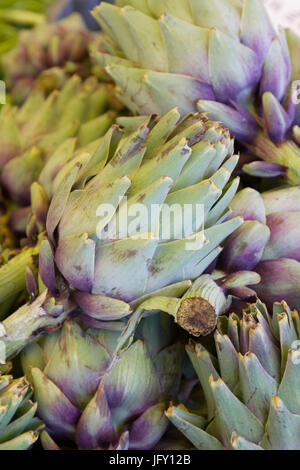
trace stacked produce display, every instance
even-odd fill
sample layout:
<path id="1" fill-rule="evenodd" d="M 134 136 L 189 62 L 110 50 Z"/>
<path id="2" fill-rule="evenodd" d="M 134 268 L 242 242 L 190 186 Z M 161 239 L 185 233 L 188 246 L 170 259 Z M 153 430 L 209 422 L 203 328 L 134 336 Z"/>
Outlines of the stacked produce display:
<path id="1" fill-rule="evenodd" d="M 118 0 L 106 2 L 62 1 L 4 1 L 0 8 L 0 65 L 1 69 L 0 146 L 0 450 L 296 450 L 300 450 L 300 94 L 300 38 L 295 31 L 274 26 L 261 0 Z"/>

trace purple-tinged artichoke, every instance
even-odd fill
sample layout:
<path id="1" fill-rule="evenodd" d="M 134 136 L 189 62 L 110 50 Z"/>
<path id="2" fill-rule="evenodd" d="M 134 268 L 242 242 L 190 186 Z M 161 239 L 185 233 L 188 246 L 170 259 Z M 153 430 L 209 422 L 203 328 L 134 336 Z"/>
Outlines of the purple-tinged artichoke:
<path id="1" fill-rule="evenodd" d="M 228 207 L 238 188 L 239 178 L 229 181 L 239 158 L 233 154 L 233 142 L 227 130 L 199 114 L 188 115 L 182 121 L 177 108 L 162 116 L 118 118 L 123 129 L 115 125 L 101 138 L 74 152 L 74 138 L 67 139 L 47 161 L 38 178 L 31 188 L 31 215 L 27 228 L 27 247 L 0 269 L 0 306 L 26 289 L 26 276 L 28 263 L 35 272 L 35 255 L 39 254 L 39 277 L 54 296 L 67 293 L 80 309 L 81 317 L 91 325 L 101 327 L 106 323 L 127 317 L 149 295 L 180 296 L 191 286 L 191 281 L 199 277 L 214 261 L 222 250 L 221 245 L 244 221 L 239 217 L 229 220 L 231 213 Z M 98 126 L 89 130 L 89 121 L 81 136 L 99 131 Z M 33 293 L 32 299 L 43 289 Z M 172 217 L 173 209 L 178 216 Z"/>
<path id="2" fill-rule="evenodd" d="M 292 308 L 300 308 L 300 215 L 300 187 L 291 187 L 269 191 L 261 194 L 255 190 L 250 188 L 245 189 L 238 193 L 231 204 L 232 215 L 236 218 L 237 214 L 244 217 L 245 222 L 226 242 L 221 259 L 221 268 L 228 273 L 243 270 L 256 271 L 261 277 L 261 282 L 255 287 L 258 297 L 270 307 L 275 302 L 285 299 Z"/>
<path id="3" fill-rule="evenodd" d="M 34 388 L 35 398 L 38 402 L 38 416 L 42 418 L 46 426 L 46 431 L 42 435 L 42 443 L 45 449 L 71 448 L 78 447 L 85 450 L 115 449 L 124 450 L 128 449 L 143 450 L 152 449 L 160 440 L 168 428 L 168 421 L 164 414 L 171 400 L 176 400 L 180 382 L 184 349 L 181 344 L 172 342 L 174 335 L 172 321 L 168 316 L 156 315 L 143 320 L 137 332 L 137 340 L 119 355 L 114 354 L 119 333 L 106 330 L 92 329 L 84 330 L 77 322 L 68 320 L 61 331 L 48 335 L 37 343 L 33 343 L 24 350 L 21 357 L 24 370 Z"/>
<path id="4" fill-rule="evenodd" d="M 86 79 L 90 72 L 89 47 L 93 37 L 85 27 L 79 15 L 75 14 L 58 23 L 46 23 L 39 25 L 34 29 L 29 31 L 24 31 L 20 34 L 19 41 L 16 47 L 2 58 L 7 86 L 11 93 L 14 103 L 22 103 L 28 96 L 32 90 L 37 79 L 39 83 L 48 93 L 61 87 L 69 76 L 75 73 Z"/>
<path id="5" fill-rule="evenodd" d="M 264 161 L 252 163 L 244 169 L 251 174 L 269 177 L 285 175 L 291 184 L 300 184 L 300 170 L 299 127 L 292 127 L 300 123 L 291 96 L 291 78 L 300 80 L 299 69 L 297 64 L 299 37 L 283 30 L 276 31 L 260 0 L 184 0 L 173 2 L 166 0 L 116 0 L 117 7 L 103 2 L 94 11 L 94 16 L 108 36 L 105 53 L 96 52 L 94 56 L 118 85 L 123 102 L 135 113 L 164 113 L 177 104 L 182 115 L 188 112 L 209 112 L 210 118 L 223 122 L 232 134 Z M 291 66 L 292 55 L 293 71 Z"/>
<path id="6" fill-rule="evenodd" d="M 200 344 L 189 344 L 187 351 L 199 379 L 204 395 L 203 403 L 198 401 L 195 408 L 189 410 L 183 405 L 171 407 L 167 413 L 169 419 L 192 443 L 199 450 L 300 450 L 300 402 L 299 398 L 300 376 L 299 372 L 300 362 L 300 324 L 298 312 L 290 310 L 285 302 L 273 304 L 273 318 L 269 315 L 265 306 L 260 301 L 248 307 L 241 318 L 233 312 L 229 317 L 219 317 L 218 328 L 215 334 L 213 348 L 209 351 Z M 205 409 L 205 412 L 199 414 L 199 409 Z"/>
<path id="7" fill-rule="evenodd" d="M 233 144 L 228 132 L 217 123 L 211 121 L 200 115 L 188 115 L 182 121 L 176 108 L 160 118 L 156 117 L 120 118 L 123 130 L 114 125 L 92 152 L 76 153 L 65 162 L 59 153 L 49 160 L 31 191 L 33 215 L 29 223 L 28 235 L 46 230 L 46 239 L 42 241 L 39 256 L 39 271 L 42 280 L 49 290 L 55 294 L 61 285 L 60 278 L 66 281 L 72 297 L 78 304 L 86 318 L 95 323 L 121 319 L 132 313 L 132 303 L 136 309 L 138 299 L 145 300 L 146 295 L 175 295 L 205 271 L 221 252 L 220 244 L 243 222 L 241 217 L 230 219 L 228 207 L 236 192 L 239 182 L 238 178 L 230 182 L 231 174 L 239 159 L 233 153 Z M 178 217 L 169 217 L 176 208 Z"/>

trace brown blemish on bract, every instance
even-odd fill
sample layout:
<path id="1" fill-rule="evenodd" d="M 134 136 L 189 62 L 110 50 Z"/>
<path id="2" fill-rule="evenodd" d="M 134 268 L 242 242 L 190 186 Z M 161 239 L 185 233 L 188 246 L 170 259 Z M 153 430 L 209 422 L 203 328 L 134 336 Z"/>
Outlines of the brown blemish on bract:
<path id="1" fill-rule="evenodd" d="M 215 330 L 217 322 L 217 316 L 215 310 L 209 302 L 202 298 L 199 297 L 195 298 L 187 298 L 182 301 L 177 314 L 176 321 L 180 326 L 191 334 L 196 337 L 202 336 L 206 336 Z"/>
<path id="2" fill-rule="evenodd" d="M 110 292 L 107 293 L 108 296 L 114 299 L 124 301 L 126 302 L 127 301 L 120 291 L 115 287 L 113 287 Z"/>
<path id="3" fill-rule="evenodd" d="M 135 257 L 138 253 L 138 250 L 132 249 L 124 250 L 117 248 L 116 248 L 112 250 L 112 256 L 111 258 L 114 263 L 117 264 L 125 262 L 130 258 L 131 258 Z"/>
<path id="4" fill-rule="evenodd" d="M 204 129 L 200 129 L 198 133 L 195 135 L 187 139 L 188 143 L 189 146 L 191 147 L 195 145 L 201 141 L 204 131 Z"/>
<path id="5" fill-rule="evenodd" d="M 143 203 L 146 197 L 146 194 L 144 193 L 140 195 L 137 200 L 138 203 Z"/>
<path id="6" fill-rule="evenodd" d="M 159 273 L 161 270 L 160 268 L 152 264 L 151 264 L 148 269 L 151 275 L 155 275 Z"/>
<path id="7" fill-rule="evenodd" d="M 167 156 L 179 145 L 179 142 L 175 141 L 174 141 L 163 151 L 161 153 L 157 159 L 157 162 L 164 159 Z"/>
<path id="8" fill-rule="evenodd" d="M 122 149 L 120 149 L 110 162 L 110 164 L 114 167 L 126 164 L 129 160 L 137 155 L 140 150 L 140 149 L 146 138 L 149 131 L 146 123 L 140 128 L 141 134 L 135 135 L 137 136 L 132 137 L 131 142 L 132 146 L 130 150 L 125 153 L 124 154 Z M 141 131 L 145 131 L 145 135 L 141 133 L 143 132 Z"/>
<path id="9" fill-rule="evenodd" d="M 131 258 L 136 256 L 138 252 L 137 250 L 128 250 L 127 253 L 127 258 Z"/>

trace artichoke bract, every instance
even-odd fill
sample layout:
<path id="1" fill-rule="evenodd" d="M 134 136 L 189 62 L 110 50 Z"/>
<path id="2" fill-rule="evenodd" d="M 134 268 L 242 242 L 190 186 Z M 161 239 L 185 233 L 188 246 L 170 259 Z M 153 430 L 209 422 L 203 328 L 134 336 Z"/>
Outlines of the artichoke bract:
<path id="1" fill-rule="evenodd" d="M 88 76 L 90 71 L 89 46 L 93 38 L 84 25 L 79 15 L 75 14 L 58 23 L 45 23 L 38 26 L 34 30 L 22 31 L 17 46 L 3 57 L 2 60 L 5 76 L 6 83 L 9 90 L 15 103 L 22 103 L 27 98 L 34 86 L 36 80 L 40 75 L 39 83 L 49 92 L 62 87 L 68 76 L 75 73 L 84 78 Z"/>
<path id="2" fill-rule="evenodd" d="M 73 140 L 74 149 L 84 145 L 104 135 L 114 121 L 116 114 L 112 111 L 108 111 L 111 89 L 103 84 L 99 85 L 96 79 L 91 77 L 84 82 L 75 74 L 66 84 L 60 92 L 54 91 L 47 97 L 39 90 L 34 90 L 21 108 L 16 108 L 10 105 L 4 105 L 0 113 L 0 140 L 1 144 L 0 155 L 1 183 L 8 196 L 15 202 L 23 206 L 30 204 L 30 185 L 37 180 L 48 158 L 55 152 L 64 154 L 66 150 L 64 142 L 73 136 L 78 138 Z"/>
<path id="3" fill-rule="evenodd" d="M 68 284 L 71 294 L 86 315 L 100 321 L 116 320 L 126 316 L 131 312 L 131 304 L 140 298 L 158 291 L 163 295 L 182 283 L 186 288 L 186 282 L 195 279 L 204 272 L 222 251 L 220 244 L 244 221 L 240 216 L 227 221 L 231 213 L 228 207 L 239 185 L 239 177 L 230 182 L 231 174 L 238 161 L 238 156 L 233 155 L 233 143 L 228 132 L 218 123 L 210 121 L 204 116 L 190 114 L 181 121 L 179 111 L 175 108 L 161 118 L 157 117 L 119 118 L 124 130 L 114 125 L 105 135 L 94 153 L 76 154 L 66 165 L 56 158 L 50 160 L 32 189 L 32 203 L 33 215 L 29 226 L 36 224 L 41 232 L 46 229 L 47 238 L 41 242 L 39 257 L 39 270 L 42 281 L 52 293 L 59 290 L 61 275 Z"/>
<path id="4" fill-rule="evenodd" d="M 173 342 L 174 330 L 170 317 L 158 314 L 143 320 L 137 333 L 137 340 L 126 350 L 119 355 L 114 354 L 119 333 L 107 330 L 95 329 L 83 330 L 81 326 L 74 321 L 68 320 L 61 331 L 46 336 L 38 343 L 34 343 L 22 352 L 22 363 L 28 378 L 32 381 L 38 405 L 38 414 L 46 424 L 46 431 L 42 435 L 42 443 L 45 449 L 71 448 L 75 446 L 85 450 L 102 449 L 134 449 L 141 450 L 152 449 L 164 434 L 168 426 L 168 421 L 164 414 L 170 399 L 176 400 L 180 382 L 184 349 L 181 344 Z"/>
<path id="5" fill-rule="evenodd" d="M 100 62 L 119 87 L 123 101 L 134 113 L 164 113 L 177 104 L 182 115 L 197 110 L 209 113 L 211 119 L 220 120 L 230 129 L 232 135 L 248 146 L 263 161 L 251 163 L 244 169 L 251 174 L 270 177 L 285 175 L 291 184 L 299 184 L 300 178 L 299 151 L 299 129 L 297 116 L 291 94 L 291 59 L 285 30 L 276 31 L 260 0 L 182 0 L 174 2 L 167 0 L 147 0 L 139 2 L 132 0 L 118 0 L 115 7 L 104 2 L 93 11 L 94 16 L 108 36 L 107 40 L 102 40 L 102 52 L 95 52 L 94 57 Z M 288 34 L 290 49 L 296 39 Z M 294 46 L 295 62 L 298 57 Z M 293 75 L 299 69 L 294 67 Z"/>
<path id="6" fill-rule="evenodd" d="M 10 365 L 0 365 L 0 450 L 28 450 L 38 440 L 42 425 L 41 421 L 35 417 L 37 405 L 30 400 L 32 393 L 30 384 L 26 378 L 15 379 L 9 374 L 10 370 Z"/>
<path id="7" fill-rule="evenodd" d="M 300 324 L 298 312 L 290 310 L 285 302 L 273 304 L 273 319 L 265 307 L 260 301 L 248 307 L 241 318 L 234 313 L 228 317 L 219 318 L 218 329 L 215 334 L 214 340 L 217 357 L 212 356 L 201 344 L 187 346 L 187 351 L 202 386 L 206 404 L 206 414 L 201 415 L 195 410 L 189 410 L 183 405 L 171 407 L 167 413 L 169 419 L 199 450 L 222 450 L 226 449 L 245 450 L 300 450 L 299 430 L 300 424 L 299 378 L 300 356 L 299 346 L 300 342 Z"/>
<path id="8" fill-rule="evenodd" d="M 300 255 L 299 251 L 300 237 L 300 191 L 299 187 L 275 189 L 261 194 L 253 189 L 247 188 L 239 192 L 231 203 L 232 214 L 235 218 L 238 215 L 243 216 L 245 223 L 226 241 L 221 260 L 221 267 L 228 272 L 244 270 L 256 271 L 261 276 L 261 282 L 254 287 L 260 299 L 266 303 L 269 308 L 275 302 L 285 299 L 289 304 L 291 308 L 300 308 L 299 284 L 300 280 Z"/>

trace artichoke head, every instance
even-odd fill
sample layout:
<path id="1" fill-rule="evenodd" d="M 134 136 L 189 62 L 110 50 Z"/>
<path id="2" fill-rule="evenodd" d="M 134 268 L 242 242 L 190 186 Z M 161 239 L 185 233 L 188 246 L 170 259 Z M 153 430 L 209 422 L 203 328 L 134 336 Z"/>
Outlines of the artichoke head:
<path id="1" fill-rule="evenodd" d="M 68 320 L 60 331 L 44 337 L 40 342 L 29 345 L 22 353 L 22 362 L 26 375 L 33 384 L 36 398 L 38 402 L 38 414 L 45 422 L 47 432 L 42 433 L 42 442 L 45 449 L 78 447 L 85 450 L 102 449 L 132 449 L 141 450 L 152 449 L 159 441 L 167 429 L 168 421 L 164 414 L 170 400 L 176 400 L 181 376 L 184 347 L 179 343 L 174 343 L 174 326 L 169 316 L 155 315 L 142 321 L 138 330 L 136 341 L 120 354 L 115 354 L 119 332 L 99 329 L 83 329 L 76 321 Z"/>
<path id="2" fill-rule="evenodd" d="M 295 93 L 290 80 L 299 80 L 298 63 L 299 37 L 290 31 L 276 30 L 263 5 L 262 0 L 243 0 L 238 2 L 233 0 L 182 0 L 174 2 L 167 0 L 118 0 L 114 6 L 104 2 L 93 10 L 94 16 L 108 37 L 101 40 L 102 45 L 101 52 L 95 51 L 94 58 L 101 64 L 119 87 L 121 99 L 133 112 L 146 114 L 151 112 L 164 113 L 177 104 L 182 115 L 194 111 L 208 112 L 211 119 L 222 121 L 235 137 L 264 161 L 252 161 L 244 169 L 251 175 L 268 177 L 285 176 L 290 184 L 298 185 L 300 180 L 299 147 L 299 98 L 294 99 Z"/>
<path id="3" fill-rule="evenodd" d="M 266 306 L 259 301 L 246 309 L 241 317 L 233 313 L 228 317 L 219 317 L 218 328 L 214 336 L 214 347 L 209 351 L 200 344 L 190 344 L 186 349 L 199 379 L 203 393 L 206 413 L 199 414 L 198 409 L 189 410 L 183 405 L 170 407 L 166 415 L 171 421 L 193 444 L 197 449 L 210 450 L 293 450 L 300 449 L 300 406 L 299 381 L 300 353 L 299 349 L 300 329 L 299 314 L 295 311 L 291 311 L 285 302 L 275 303 L 273 307 L 273 318 L 267 311 Z M 204 407 L 202 403 L 197 402 L 199 409 Z"/>
<path id="4" fill-rule="evenodd" d="M 299 287 L 300 277 L 300 258 L 299 253 L 300 233 L 299 229 L 300 219 L 300 197 L 299 187 L 288 187 L 284 188 L 276 188 L 261 194 L 257 191 L 251 188 L 244 189 L 237 194 L 231 204 L 233 218 L 239 215 L 244 218 L 244 224 L 226 241 L 220 264 L 221 268 L 228 272 L 244 270 L 256 271 L 261 277 L 261 281 L 255 288 L 259 298 L 266 303 L 268 308 L 272 308 L 273 303 L 285 299 L 291 308 L 300 309 Z"/>
<path id="5" fill-rule="evenodd" d="M 239 179 L 229 181 L 239 158 L 233 154 L 233 144 L 228 132 L 218 123 L 210 121 L 204 116 L 192 113 L 181 120 L 179 111 L 175 108 L 161 118 L 157 117 L 120 118 L 118 122 L 123 129 L 113 126 L 102 139 L 94 152 L 76 153 L 65 166 L 57 156 L 51 159 L 40 175 L 40 181 L 32 187 L 33 223 L 37 223 L 41 231 L 46 230 L 46 239 L 42 242 L 39 257 L 39 267 L 41 279 L 51 292 L 59 291 L 62 277 L 66 281 L 72 295 L 84 315 L 95 321 L 117 320 L 125 317 L 149 295 L 181 295 L 189 286 L 189 282 L 199 277 L 211 264 L 221 252 L 221 243 L 243 222 L 240 216 L 229 220 L 230 213 L 228 207 L 238 187 Z M 182 215 L 187 210 L 190 223 Z M 200 207 L 200 211 L 186 209 Z M 174 207 L 178 211 L 172 219 Z"/>
<path id="6" fill-rule="evenodd" d="M 39 89 L 35 89 L 29 96 L 21 108 L 16 108 L 8 104 L 2 107 L 0 114 L 0 134 L 1 146 L 0 153 L 1 183 L 7 195 L 16 203 L 25 206 L 30 204 L 30 185 L 37 180 L 46 162 L 53 153 L 58 152 L 65 154 L 66 148 L 63 144 L 73 137 L 74 148 L 79 148 L 104 135 L 113 122 L 116 115 L 115 111 L 108 111 L 110 98 L 112 93 L 110 86 L 99 84 L 95 78 L 91 77 L 84 81 L 75 75 L 66 82 L 61 91 L 54 90 L 48 97 Z"/>

